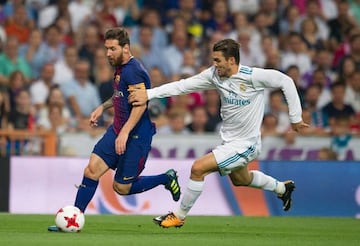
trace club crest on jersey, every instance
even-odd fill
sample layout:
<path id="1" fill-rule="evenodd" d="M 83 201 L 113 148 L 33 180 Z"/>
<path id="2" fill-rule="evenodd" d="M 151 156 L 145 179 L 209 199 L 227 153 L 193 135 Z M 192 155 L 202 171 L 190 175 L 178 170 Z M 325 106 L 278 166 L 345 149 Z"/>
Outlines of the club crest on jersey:
<path id="1" fill-rule="evenodd" d="M 117 84 L 120 80 L 120 75 L 116 75 L 115 78 L 115 82 L 117 82 Z"/>
<path id="2" fill-rule="evenodd" d="M 241 91 L 246 91 L 246 87 L 247 88 L 245 84 L 241 83 L 240 83 L 239 87 Z"/>

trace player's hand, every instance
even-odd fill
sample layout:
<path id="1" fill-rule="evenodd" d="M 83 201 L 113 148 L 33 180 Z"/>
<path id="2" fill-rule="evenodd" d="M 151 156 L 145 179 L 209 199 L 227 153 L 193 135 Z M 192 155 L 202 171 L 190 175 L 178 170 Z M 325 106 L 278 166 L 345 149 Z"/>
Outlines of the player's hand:
<path id="1" fill-rule="evenodd" d="M 129 93 L 128 102 L 134 106 L 138 106 L 145 105 L 148 99 L 147 93 L 146 89 L 134 88 L 129 88 L 128 90 L 130 94 Z"/>
<path id="2" fill-rule="evenodd" d="M 129 134 L 124 131 L 120 131 L 119 135 L 118 136 L 115 141 L 115 149 L 116 153 L 120 155 L 125 153 L 126 149 L 126 145 L 128 138 Z"/>
<path id="3" fill-rule="evenodd" d="M 96 127 L 98 124 L 98 119 L 101 115 L 103 112 L 103 108 L 104 107 L 100 106 L 98 107 L 92 112 L 90 116 L 89 123 L 91 127 Z"/>
<path id="4" fill-rule="evenodd" d="M 302 121 L 301 121 L 297 123 L 292 123 L 291 125 L 293 130 L 299 133 L 302 133 L 304 130 L 305 129 L 309 127 L 309 124 L 306 123 Z"/>

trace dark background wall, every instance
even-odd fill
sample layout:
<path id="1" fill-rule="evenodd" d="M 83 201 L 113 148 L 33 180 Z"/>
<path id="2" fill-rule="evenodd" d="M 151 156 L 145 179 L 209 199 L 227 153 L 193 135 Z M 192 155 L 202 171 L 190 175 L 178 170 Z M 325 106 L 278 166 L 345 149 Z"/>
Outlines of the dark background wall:
<path id="1" fill-rule="evenodd" d="M 0 212 L 8 212 L 9 206 L 9 180 L 10 172 L 9 166 L 10 158 L 8 157 L 0 157 Z"/>

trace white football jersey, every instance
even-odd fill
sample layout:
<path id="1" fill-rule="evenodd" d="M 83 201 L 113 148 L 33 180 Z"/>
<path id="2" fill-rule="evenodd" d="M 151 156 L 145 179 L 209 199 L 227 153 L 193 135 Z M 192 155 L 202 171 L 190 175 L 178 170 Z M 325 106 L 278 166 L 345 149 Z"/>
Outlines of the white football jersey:
<path id="1" fill-rule="evenodd" d="M 264 88 L 277 88 L 282 89 L 288 104 L 290 123 L 296 123 L 302 120 L 302 111 L 299 97 L 293 80 L 288 76 L 276 70 L 256 68 L 240 65 L 238 73 L 228 78 L 220 78 L 215 67 L 213 66 L 194 76 L 181 80 L 165 84 L 159 87 L 147 90 L 148 99 L 156 98 L 160 98 L 189 93 L 196 91 L 211 89 L 217 89 L 221 98 L 221 116 L 223 120 L 220 130 L 220 134 L 224 142 L 239 141 L 244 141 L 244 144 L 249 143 L 249 144 L 260 141 L 260 130 L 264 114 Z"/>

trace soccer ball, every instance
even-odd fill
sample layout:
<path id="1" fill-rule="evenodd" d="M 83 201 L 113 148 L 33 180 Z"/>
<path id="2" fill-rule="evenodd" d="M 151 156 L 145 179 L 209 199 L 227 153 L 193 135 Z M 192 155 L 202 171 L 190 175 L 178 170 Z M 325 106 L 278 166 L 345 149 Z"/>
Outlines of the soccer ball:
<path id="1" fill-rule="evenodd" d="M 57 213 L 56 212 L 55 221 L 56 225 L 61 231 L 66 232 L 80 232 L 80 231 L 83 227 L 85 223 L 85 217 L 82 211 L 78 208 L 74 206 L 70 205 L 59 209 Z"/>

